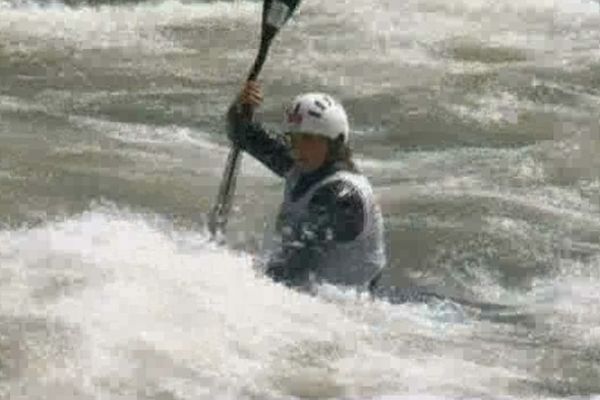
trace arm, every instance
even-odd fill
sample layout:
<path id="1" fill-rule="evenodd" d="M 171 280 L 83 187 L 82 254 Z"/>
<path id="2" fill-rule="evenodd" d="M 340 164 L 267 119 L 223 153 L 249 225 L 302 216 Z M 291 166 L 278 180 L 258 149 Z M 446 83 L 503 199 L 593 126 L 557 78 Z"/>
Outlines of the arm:
<path id="1" fill-rule="evenodd" d="M 293 160 L 289 152 L 289 150 L 282 137 L 269 134 L 260 124 L 253 121 L 248 121 L 242 114 L 241 100 L 237 98 L 230 107 L 227 114 L 227 125 L 228 134 L 231 140 L 242 149 L 246 151 L 277 175 L 284 176 L 293 165 Z"/>

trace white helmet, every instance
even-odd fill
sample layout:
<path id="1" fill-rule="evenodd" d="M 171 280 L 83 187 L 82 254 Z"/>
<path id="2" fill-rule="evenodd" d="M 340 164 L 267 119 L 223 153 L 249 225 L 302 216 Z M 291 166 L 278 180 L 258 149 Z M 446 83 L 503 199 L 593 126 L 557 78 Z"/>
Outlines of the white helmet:
<path id="1" fill-rule="evenodd" d="M 298 96 L 293 100 L 285 113 L 284 128 L 284 133 L 309 133 L 335 140 L 341 135 L 343 136 L 343 142 L 347 144 L 349 133 L 349 125 L 347 115 L 342 105 L 327 94 L 319 93 L 307 93 Z"/>

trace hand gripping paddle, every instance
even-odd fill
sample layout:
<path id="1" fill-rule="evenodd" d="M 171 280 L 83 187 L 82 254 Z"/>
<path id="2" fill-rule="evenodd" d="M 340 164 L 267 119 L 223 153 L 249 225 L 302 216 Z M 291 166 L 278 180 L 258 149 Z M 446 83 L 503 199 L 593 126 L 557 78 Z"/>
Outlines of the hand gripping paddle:
<path id="1" fill-rule="evenodd" d="M 266 59 L 269 48 L 273 39 L 279 31 L 288 20 L 299 4 L 301 0 L 264 0 L 262 15 L 262 23 L 260 45 L 258 53 L 248 76 L 248 80 L 256 80 Z M 223 237 L 232 204 L 241 157 L 241 151 L 239 147 L 235 145 L 230 150 L 220 186 L 216 203 L 213 208 L 209 217 L 208 226 L 212 239 Z M 242 112 L 247 121 L 251 121 L 253 117 L 253 108 L 248 105 L 243 105 Z"/>

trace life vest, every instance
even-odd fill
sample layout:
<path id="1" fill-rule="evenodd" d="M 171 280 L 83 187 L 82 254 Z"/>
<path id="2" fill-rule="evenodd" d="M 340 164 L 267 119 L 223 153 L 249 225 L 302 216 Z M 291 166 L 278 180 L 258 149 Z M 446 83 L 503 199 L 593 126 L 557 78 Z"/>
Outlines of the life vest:
<path id="1" fill-rule="evenodd" d="M 338 171 L 316 183 L 297 199 L 292 200 L 292 191 L 300 177 L 300 172 L 293 167 L 286 177 L 284 197 L 279 213 L 275 236 L 279 238 L 281 245 L 296 245 L 287 241 L 294 240 L 294 235 L 308 219 L 309 204 L 314 194 L 325 185 L 335 181 L 343 181 L 360 195 L 364 209 L 363 213 L 364 219 L 362 232 L 354 239 L 346 242 L 328 241 L 317 249 L 316 258 L 311 256 L 314 265 L 305 266 L 313 272 L 311 276 L 318 282 L 326 282 L 338 285 L 356 286 L 366 288 L 370 281 L 379 274 L 384 267 L 386 262 L 383 220 L 382 214 L 378 205 L 375 200 L 372 188 L 367 178 L 360 174 L 347 171 Z"/>

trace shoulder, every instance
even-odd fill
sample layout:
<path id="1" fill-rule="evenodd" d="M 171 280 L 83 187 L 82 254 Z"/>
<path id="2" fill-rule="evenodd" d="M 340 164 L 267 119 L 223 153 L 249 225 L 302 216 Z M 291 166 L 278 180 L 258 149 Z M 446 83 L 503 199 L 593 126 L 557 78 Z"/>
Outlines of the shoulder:
<path id="1" fill-rule="evenodd" d="M 324 184 L 316 190 L 311 200 L 312 205 L 331 206 L 349 208 L 362 209 L 363 203 L 362 197 L 356 185 L 349 181 L 344 179 L 336 179 Z"/>
<path id="2" fill-rule="evenodd" d="M 349 241 L 354 239 L 363 231 L 365 211 L 364 200 L 360 192 L 352 182 L 342 179 L 337 179 L 326 183 L 316 190 L 310 201 L 310 207 L 312 212 L 326 216 L 333 231 L 335 240 L 340 241 Z"/>

